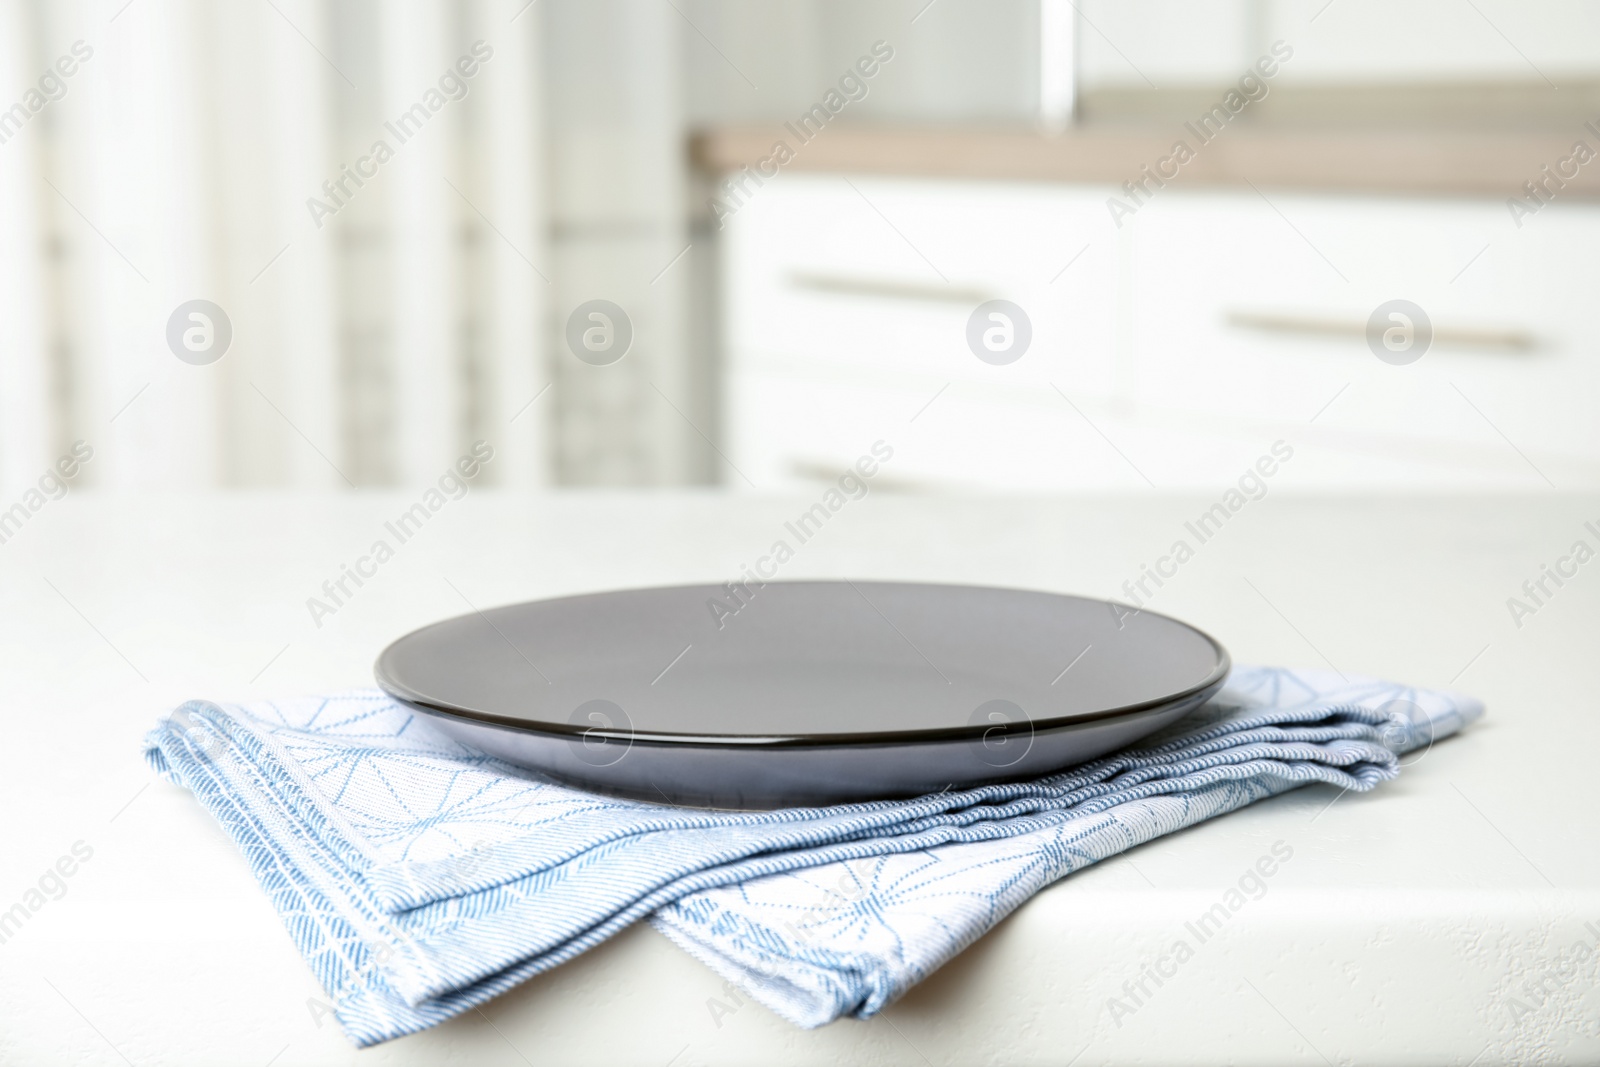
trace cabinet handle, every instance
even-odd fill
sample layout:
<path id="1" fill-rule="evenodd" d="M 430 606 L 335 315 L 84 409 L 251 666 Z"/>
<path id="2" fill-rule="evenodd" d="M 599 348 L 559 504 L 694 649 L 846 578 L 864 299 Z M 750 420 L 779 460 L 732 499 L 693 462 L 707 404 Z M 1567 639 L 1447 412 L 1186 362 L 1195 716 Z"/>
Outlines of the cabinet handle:
<path id="1" fill-rule="evenodd" d="M 945 285 L 937 286 L 883 279 L 866 278 L 843 275 L 802 272 L 792 272 L 788 277 L 789 285 L 794 288 L 836 295 L 942 303 L 954 303 L 970 307 L 994 298 L 992 294 L 975 288 Z"/>
<path id="2" fill-rule="evenodd" d="M 1227 313 L 1226 320 L 1229 326 L 1238 329 L 1328 337 L 1360 337 L 1365 335 L 1366 322 L 1354 319 L 1323 318 L 1266 312 L 1234 312 Z M 1433 332 L 1435 343 L 1519 352 L 1531 352 L 1539 347 L 1538 339 L 1530 332 L 1513 328 L 1435 326 Z"/>

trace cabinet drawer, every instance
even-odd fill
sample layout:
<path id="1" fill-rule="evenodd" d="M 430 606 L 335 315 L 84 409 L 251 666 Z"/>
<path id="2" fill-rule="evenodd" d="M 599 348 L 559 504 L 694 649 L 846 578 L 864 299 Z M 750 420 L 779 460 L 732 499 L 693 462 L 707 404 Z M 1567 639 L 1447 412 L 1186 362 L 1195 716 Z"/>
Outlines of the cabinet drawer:
<path id="1" fill-rule="evenodd" d="M 778 481 L 825 461 L 846 463 L 937 394 L 938 402 L 899 429 L 910 443 L 903 469 L 915 482 L 1056 490 L 1121 484 L 1222 485 L 1279 437 L 1301 449 L 1296 478 L 1312 487 L 1600 485 L 1600 429 L 1589 414 L 1600 397 L 1600 360 L 1585 319 L 1588 296 L 1600 281 L 1600 259 L 1584 254 L 1600 234 L 1600 208 L 1557 203 L 1517 230 L 1501 203 L 1166 190 L 1116 227 L 1106 208 L 1111 188 L 798 175 L 767 185 L 729 220 L 724 234 L 728 433 L 734 460 Z M 1366 341 L 1366 322 L 1380 304 L 1409 299 L 1425 310 L 1438 336 L 1420 361 L 1398 366 L 1378 359 Z M 1019 304 L 1032 326 L 1031 346 L 1018 361 L 998 367 L 976 357 L 967 340 L 968 319 L 990 298 Z"/>

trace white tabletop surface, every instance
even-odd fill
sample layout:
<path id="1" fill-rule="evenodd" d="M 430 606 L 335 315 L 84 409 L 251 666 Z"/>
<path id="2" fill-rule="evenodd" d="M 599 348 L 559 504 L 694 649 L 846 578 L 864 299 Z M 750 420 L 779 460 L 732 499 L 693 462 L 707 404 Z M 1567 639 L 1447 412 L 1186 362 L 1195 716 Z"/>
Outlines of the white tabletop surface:
<path id="1" fill-rule="evenodd" d="M 152 498 L 73 496 L 46 506 L 0 549 L 0 657 L 6 736 L 0 748 L 0 912 L 13 906 L 73 845 L 93 853 L 0 949 L 0 1061 L 7 1064 L 622 1063 L 661 1067 L 711 1063 L 1487 1063 L 1600 1061 L 1600 859 L 1597 855 L 1600 560 L 1588 562 L 1518 628 L 1505 602 L 1580 538 L 1600 548 L 1600 500 L 1548 493 L 1471 499 L 1268 499 L 1248 505 L 1150 603 L 1209 630 L 1242 662 L 1318 665 L 1469 692 L 1487 700 L 1488 717 L 1368 795 L 1310 787 L 1142 847 L 1057 883 L 880 1017 L 806 1032 L 724 992 L 721 980 L 647 927 L 636 927 L 587 955 L 439 1028 L 359 1053 L 307 1004 L 321 992 L 231 842 L 186 792 L 154 780 L 140 759 L 140 735 L 159 713 L 185 698 L 235 699 L 365 686 L 380 647 L 414 626 L 468 610 L 450 582 L 478 606 L 604 588 L 732 579 L 810 502 L 694 494 L 503 496 L 477 491 L 447 506 L 319 630 L 304 602 L 370 543 L 413 496 Z M 1114 596 L 1210 502 L 1197 497 L 953 501 L 879 494 L 849 505 L 790 561 L 782 576 L 957 580 Z M 1250 904 L 1130 1015 L 1107 1004 L 1278 841 L 1294 853 Z"/>

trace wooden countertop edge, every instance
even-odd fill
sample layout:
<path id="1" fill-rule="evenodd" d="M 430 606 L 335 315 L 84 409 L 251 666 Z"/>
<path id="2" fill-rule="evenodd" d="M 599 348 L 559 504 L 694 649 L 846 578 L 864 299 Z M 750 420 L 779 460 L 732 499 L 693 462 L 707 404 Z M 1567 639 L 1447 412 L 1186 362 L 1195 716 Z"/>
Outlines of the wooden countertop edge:
<path id="1" fill-rule="evenodd" d="M 788 125 L 701 130 L 691 138 L 691 159 L 704 171 L 717 175 L 771 159 L 780 140 L 793 154 L 780 170 L 1121 185 L 1142 178 L 1142 168 L 1177 176 L 1162 178 L 1175 186 L 1232 186 L 1384 194 L 1420 194 L 1523 199 L 1527 182 L 1544 178 L 1557 199 L 1600 197 L 1600 157 L 1581 165 L 1572 161 L 1575 142 L 1582 141 L 1600 156 L 1600 133 L 1583 126 L 1570 131 L 1282 132 L 1227 127 L 1203 143 L 1192 129 L 1179 126 L 1170 131 L 1111 128 L 1051 135 L 1024 131 L 883 128 L 839 125 L 826 127 L 803 142 Z M 1180 167 L 1173 152 L 1180 139 L 1194 152 Z M 1546 165 L 1566 183 L 1561 187 L 1546 177 Z"/>

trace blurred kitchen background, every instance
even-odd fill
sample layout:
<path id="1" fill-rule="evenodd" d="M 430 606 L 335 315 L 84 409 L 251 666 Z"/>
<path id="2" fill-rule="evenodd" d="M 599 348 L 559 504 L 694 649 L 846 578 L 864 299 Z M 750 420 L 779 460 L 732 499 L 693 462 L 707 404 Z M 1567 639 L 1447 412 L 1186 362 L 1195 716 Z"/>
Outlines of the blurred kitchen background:
<path id="1" fill-rule="evenodd" d="M 788 492 L 835 477 L 880 440 L 894 448 L 875 489 L 1041 491 L 1226 487 L 1279 440 L 1294 449 L 1273 486 L 1338 490 L 1594 489 L 1600 482 L 1600 362 L 1593 324 L 1600 263 L 1600 5 L 1572 0 L 870 0 L 0 0 L 0 197 L 0 509 L 81 439 L 95 450 L 75 484 L 116 489 L 357 489 L 430 484 L 478 438 L 496 446 L 482 480 L 511 488 L 709 486 L 736 492 Z M 632 340 L 612 362 L 573 342 L 595 323 Z M 978 340 L 995 324 L 1027 347 L 1009 363 Z M 222 309 L 202 322 L 174 312 L 198 299 Z M 594 299 L 617 305 L 627 322 L 590 318 Z M 181 359 L 179 337 L 196 322 L 205 336 Z"/>

